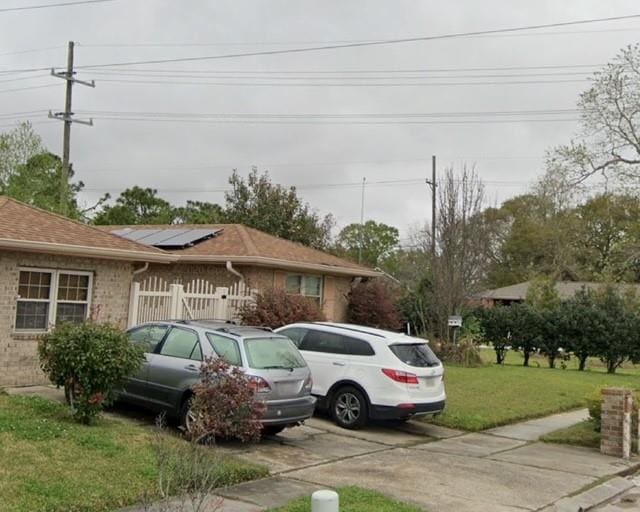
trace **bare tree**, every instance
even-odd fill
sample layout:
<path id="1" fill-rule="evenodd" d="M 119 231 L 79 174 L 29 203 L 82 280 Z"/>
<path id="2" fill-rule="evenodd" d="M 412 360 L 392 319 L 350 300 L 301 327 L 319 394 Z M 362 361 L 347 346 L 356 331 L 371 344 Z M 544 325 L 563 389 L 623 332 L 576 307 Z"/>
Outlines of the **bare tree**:
<path id="1" fill-rule="evenodd" d="M 429 225 L 411 236 L 411 244 L 415 252 L 423 254 L 422 276 L 414 276 L 409 287 L 411 294 L 413 318 L 418 327 L 442 339 L 448 339 L 448 316 L 461 312 L 468 297 L 480 287 L 486 276 L 495 237 L 492 231 L 492 217 L 484 213 L 484 186 L 474 168 L 465 165 L 459 173 L 448 167 L 438 185 L 438 215 L 436 221 L 436 256 L 432 259 L 430 255 L 431 239 Z"/>
<path id="2" fill-rule="evenodd" d="M 636 44 L 625 49 L 600 71 L 594 75 L 591 87 L 581 94 L 578 104 L 581 114 L 582 131 L 578 139 L 572 141 L 567 145 L 556 147 L 547 154 L 547 167 L 566 175 L 573 175 L 574 183 L 579 183 L 600 172 L 606 179 L 610 177 L 617 181 L 631 180 L 636 186 L 640 180 L 640 45 Z"/>

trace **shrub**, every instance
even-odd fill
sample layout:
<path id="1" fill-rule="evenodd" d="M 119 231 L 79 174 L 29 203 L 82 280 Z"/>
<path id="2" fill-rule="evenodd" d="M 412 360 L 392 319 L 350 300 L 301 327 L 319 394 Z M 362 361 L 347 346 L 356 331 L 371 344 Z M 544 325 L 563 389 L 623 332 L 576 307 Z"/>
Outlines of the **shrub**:
<path id="1" fill-rule="evenodd" d="M 191 411 L 194 417 L 189 434 L 195 439 L 235 438 L 243 442 L 254 441 L 260 438 L 262 430 L 260 419 L 264 413 L 265 407 L 263 403 L 256 400 L 255 383 L 237 367 L 231 366 L 220 358 L 206 360 L 201 368 L 201 381 L 193 387 L 194 395 L 191 404 Z"/>
<path id="2" fill-rule="evenodd" d="M 396 301 L 391 292 L 379 279 L 374 281 L 362 282 L 353 287 L 348 295 L 348 300 L 347 321 L 351 323 L 378 328 L 393 330 L 400 330 L 403 326 L 402 320 L 396 306 Z"/>
<path id="3" fill-rule="evenodd" d="M 82 423 L 88 424 L 99 415 L 103 407 L 113 401 L 116 390 L 125 382 L 127 378 L 140 368 L 144 359 L 143 353 L 129 342 L 127 335 L 121 330 L 113 326 L 97 324 L 90 322 L 79 324 L 63 324 L 44 336 L 39 345 L 39 354 L 41 367 L 52 383 L 64 387 L 66 397 L 75 418 Z"/>
<path id="4" fill-rule="evenodd" d="M 453 364 L 465 367 L 475 367 L 482 366 L 483 362 L 478 348 L 476 344 L 472 339 L 467 338 L 463 338 L 457 343 L 442 342 L 433 346 L 435 353 L 442 361 Z"/>
<path id="5" fill-rule="evenodd" d="M 312 299 L 303 296 L 287 294 L 285 290 L 280 288 L 274 288 L 263 291 L 257 295 L 255 304 L 247 304 L 240 309 L 239 314 L 243 324 L 277 328 L 292 323 L 301 322 L 324 321 L 325 318 L 318 304 Z"/>

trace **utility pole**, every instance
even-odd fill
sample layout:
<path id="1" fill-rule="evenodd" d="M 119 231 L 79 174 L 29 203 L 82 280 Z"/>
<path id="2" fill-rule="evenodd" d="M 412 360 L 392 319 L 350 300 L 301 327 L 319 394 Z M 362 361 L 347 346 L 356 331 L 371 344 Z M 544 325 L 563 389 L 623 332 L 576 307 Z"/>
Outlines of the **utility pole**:
<path id="1" fill-rule="evenodd" d="M 358 260 L 359 265 L 362 261 L 363 238 L 364 234 L 364 205 L 365 195 L 366 177 L 363 177 L 362 183 L 361 204 L 360 226 L 359 231 L 359 241 Z"/>
<path id="2" fill-rule="evenodd" d="M 74 83 L 91 87 L 95 87 L 95 81 L 87 82 L 75 79 L 74 62 L 74 42 L 69 40 L 67 54 L 67 64 L 66 71 L 56 72 L 55 68 L 51 68 L 51 75 L 66 80 L 65 99 L 65 108 L 63 112 L 59 112 L 53 113 L 49 111 L 48 117 L 52 119 L 57 119 L 64 122 L 63 138 L 62 167 L 60 181 L 60 210 L 63 215 L 67 214 L 68 183 L 70 171 L 70 146 L 71 126 L 73 122 L 93 126 L 93 120 L 85 121 L 73 119 L 72 102 L 72 90 Z"/>
<path id="3" fill-rule="evenodd" d="M 425 181 L 427 185 L 431 188 L 432 194 L 432 204 L 431 233 L 431 254 L 433 259 L 435 258 L 436 250 L 436 201 L 437 197 L 436 190 L 437 185 L 436 182 L 436 156 L 432 154 L 432 179 L 430 180 L 426 179 Z"/>

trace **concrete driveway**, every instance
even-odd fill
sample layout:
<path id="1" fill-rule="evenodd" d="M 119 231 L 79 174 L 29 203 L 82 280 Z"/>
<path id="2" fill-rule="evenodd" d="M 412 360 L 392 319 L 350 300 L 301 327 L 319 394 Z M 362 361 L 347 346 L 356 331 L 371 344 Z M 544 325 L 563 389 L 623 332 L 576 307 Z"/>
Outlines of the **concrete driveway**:
<path id="1" fill-rule="evenodd" d="M 547 431 L 580 421 L 585 412 L 579 411 L 484 432 L 469 434 L 413 421 L 400 428 L 377 426 L 354 432 L 340 429 L 326 420 L 314 418 L 304 426 L 291 429 L 251 447 L 226 447 L 243 458 L 264 464 L 271 469 L 273 477 L 232 487 L 222 492 L 223 496 L 267 508 L 281 505 L 293 498 L 309 494 L 321 488 L 355 485 L 373 489 L 433 512 L 476 512 L 480 511 L 511 512 L 541 509 L 619 473 L 630 470 L 638 461 L 624 462 L 618 459 L 603 456 L 593 450 L 540 443 L 534 440 Z"/>
<path id="2" fill-rule="evenodd" d="M 317 489 L 355 485 L 372 489 L 432 512 L 517 512 L 540 510 L 546 512 L 573 512 L 590 509 L 595 505 L 608 503 L 597 509 L 606 512 L 640 509 L 640 481 L 614 477 L 638 469 L 640 458 L 625 461 L 600 455 L 596 450 L 540 443 L 537 439 L 545 433 L 577 423 L 586 417 L 586 409 L 552 416 L 488 430 L 481 433 L 466 433 L 420 422 L 410 422 L 401 426 L 375 425 L 359 431 L 347 431 L 322 418 L 312 418 L 303 426 L 291 429 L 253 445 L 225 443 L 219 447 L 243 458 L 267 465 L 272 477 L 227 488 L 219 494 L 229 499 L 222 508 L 226 512 L 253 512 L 282 505 L 299 496 L 307 496 Z M 12 393 L 37 395 L 56 400 L 62 399 L 60 391 L 47 386 L 8 390 Z M 153 415 L 141 417 L 137 408 L 129 414 L 126 408 L 111 414 L 116 417 L 131 416 L 145 424 L 153 424 Z"/>

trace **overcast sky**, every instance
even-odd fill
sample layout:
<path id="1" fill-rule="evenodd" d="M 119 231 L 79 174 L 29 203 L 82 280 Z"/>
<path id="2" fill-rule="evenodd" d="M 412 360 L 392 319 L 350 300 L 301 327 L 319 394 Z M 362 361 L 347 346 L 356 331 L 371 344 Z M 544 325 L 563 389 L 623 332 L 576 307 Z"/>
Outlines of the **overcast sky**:
<path id="1" fill-rule="evenodd" d="M 252 165 L 271 173 L 275 182 L 299 186 L 301 195 L 322 214 L 333 213 L 340 226 L 359 221 L 361 188 L 350 184 L 366 180 L 365 217 L 397 226 L 403 231 L 430 215 L 429 191 L 422 181 L 430 175 L 431 154 L 437 155 L 439 172 L 447 165 L 475 164 L 486 185 L 488 203 L 495 204 L 521 192 L 542 172 L 545 148 L 568 141 L 577 129 L 575 109 L 578 94 L 588 86 L 587 77 L 625 46 L 639 41 L 639 19 L 504 34 L 290 54 L 77 70 L 79 80 L 96 80 L 96 88 L 74 87 L 74 110 L 78 118 L 95 117 L 95 126 L 73 125 L 71 158 L 78 177 L 87 185 L 82 200 L 90 203 L 107 190 L 113 194 L 133 185 L 156 187 L 160 195 L 179 205 L 188 199 L 221 202 L 232 167 L 246 174 Z M 635 14 L 640 13 L 637 0 L 449 0 L 358 0 L 286 1 L 122 0 L 54 8 L 1 12 L 4 8 L 52 3 L 63 0 L 0 0 L 0 71 L 65 65 L 66 42 L 76 40 L 76 66 L 227 54 L 343 43 L 436 35 Z M 25 111 L 51 151 L 61 154 L 62 123 L 45 119 L 47 109 L 62 110 L 64 103 L 63 81 L 42 72 L 0 74 L 0 129 L 5 130 Z M 254 117 L 218 117 L 251 113 Z M 535 111 L 512 115 L 511 111 Z"/>

